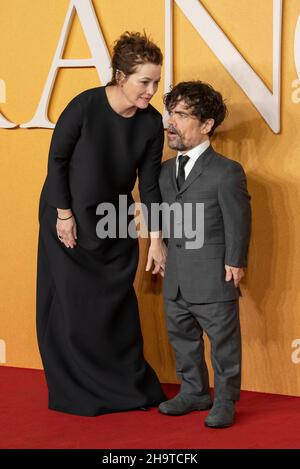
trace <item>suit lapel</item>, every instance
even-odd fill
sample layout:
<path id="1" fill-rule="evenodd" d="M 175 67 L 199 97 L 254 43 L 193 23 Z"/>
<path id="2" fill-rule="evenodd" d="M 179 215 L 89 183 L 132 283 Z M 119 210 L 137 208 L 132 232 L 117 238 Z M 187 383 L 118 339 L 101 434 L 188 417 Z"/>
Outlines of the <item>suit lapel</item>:
<path id="1" fill-rule="evenodd" d="M 173 185 L 176 192 L 178 192 L 178 189 L 176 177 L 176 157 L 171 160 L 171 163 L 169 167 L 170 173 L 170 177 Z"/>
<path id="2" fill-rule="evenodd" d="M 184 182 L 180 190 L 178 191 L 178 189 L 176 179 L 176 157 L 175 160 L 175 173 L 174 171 L 176 188 L 179 193 L 180 193 L 184 192 L 191 184 L 196 178 L 200 176 L 204 169 L 206 165 L 207 165 L 214 154 L 214 151 L 212 146 L 210 145 L 197 160 L 188 176 Z"/>

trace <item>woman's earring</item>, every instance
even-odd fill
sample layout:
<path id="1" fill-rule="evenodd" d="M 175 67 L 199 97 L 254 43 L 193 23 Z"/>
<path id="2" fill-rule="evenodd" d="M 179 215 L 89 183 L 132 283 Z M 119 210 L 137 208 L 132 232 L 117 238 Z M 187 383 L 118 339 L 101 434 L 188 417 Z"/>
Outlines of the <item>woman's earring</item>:
<path id="1" fill-rule="evenodd" d="M 116 80 L 118 85 L 123 86 L 123 84 L 125 76 L 121 76 L 122 74 L 125 75 L 124 74 L 121 70 L 117 69 L 116 72 Z"/>

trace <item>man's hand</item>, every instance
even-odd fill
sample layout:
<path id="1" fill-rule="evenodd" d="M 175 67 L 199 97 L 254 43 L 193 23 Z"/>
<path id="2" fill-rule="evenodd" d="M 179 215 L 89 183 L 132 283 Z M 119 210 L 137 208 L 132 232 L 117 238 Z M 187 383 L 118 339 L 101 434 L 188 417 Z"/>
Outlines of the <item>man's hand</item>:
<path id="1" fill-rule="evenodd" d="M 225 265 L 226 274 L 225 281 L 230 281 L 233 277 L 234 281 L 234 284 L 237 289 L 238 286 L 240 281 L 244 276 L 244 268 L 240 267 L 234 267 L 227 265 Z"/>

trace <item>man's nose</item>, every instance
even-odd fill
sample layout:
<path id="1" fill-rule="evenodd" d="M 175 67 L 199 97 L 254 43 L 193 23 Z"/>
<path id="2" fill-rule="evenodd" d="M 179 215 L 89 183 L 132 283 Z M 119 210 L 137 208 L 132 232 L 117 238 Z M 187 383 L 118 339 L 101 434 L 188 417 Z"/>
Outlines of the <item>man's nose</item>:
<path id="1" fill-rule="evenodd" d="M 176 123 L 174 117 L 175 116 L 169 115 L 167 119 L 167 122 L 170 127 L 170 125 L 175 128 L 176 128 Z"/>

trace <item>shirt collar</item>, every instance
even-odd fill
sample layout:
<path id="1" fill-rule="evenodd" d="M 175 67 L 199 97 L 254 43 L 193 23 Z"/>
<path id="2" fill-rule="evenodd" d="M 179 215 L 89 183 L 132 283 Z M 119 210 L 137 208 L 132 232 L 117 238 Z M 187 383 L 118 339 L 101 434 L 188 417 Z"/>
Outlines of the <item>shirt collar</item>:
<path id="1" fill-rule="evenodd" d="M 189 157 L 194 163 L 198 158 L 210 145 L 210 140 L 207 140 L 203 142 L 185 153 L 185 155 L 189 156 Z M 178 152 L 177 154 L 176 161 L 178 164 L 178 159 L 182 152 Z"/>

